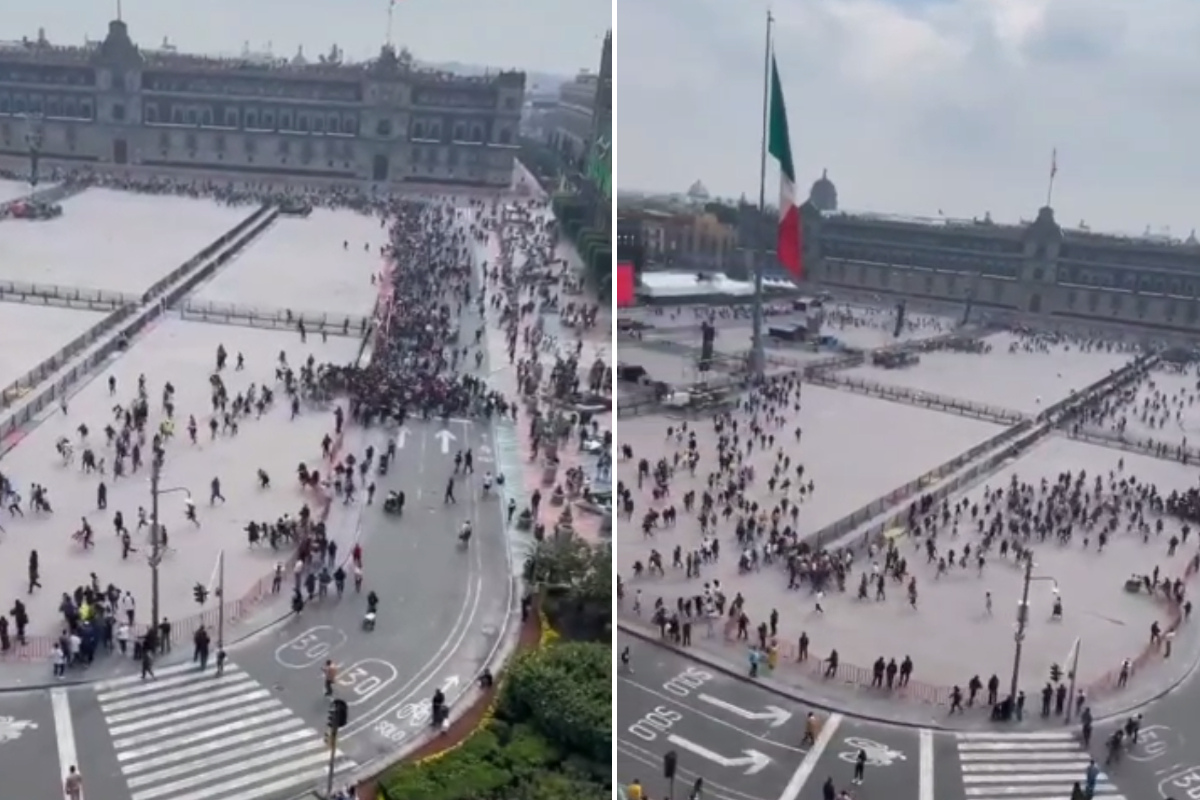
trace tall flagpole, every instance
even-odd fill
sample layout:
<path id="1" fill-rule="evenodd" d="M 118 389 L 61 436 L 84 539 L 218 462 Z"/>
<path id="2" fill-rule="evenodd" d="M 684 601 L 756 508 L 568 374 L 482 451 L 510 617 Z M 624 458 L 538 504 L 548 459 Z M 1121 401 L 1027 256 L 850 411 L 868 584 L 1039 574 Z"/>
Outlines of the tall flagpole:
<path id="1" fill-rule="evenodd" d="M 764 306 L 763 289 L 764 269 L 768 251 L 761 230 L 766 208 L 766 173 L 769 129 L 772 38 L 773 15 L 767 10 L 764 56 L 762 130 L 760 160 L 760 180 L 757 223 L 754 232 L 756 242 L 753 250 L 754 262 L 753 322 L 752 337 L 751 371 L 753 375 L 761 376 L 765 370 Z"/>
<path id="2" fill-rule="evenodd" d="M 1048 183 L 1045 207 L 1052 207 L 1052 200 L 1055 181 L 1057 173 L 1057 150 L 1055 147 L 1052 152 L 1052 160 Z"/>

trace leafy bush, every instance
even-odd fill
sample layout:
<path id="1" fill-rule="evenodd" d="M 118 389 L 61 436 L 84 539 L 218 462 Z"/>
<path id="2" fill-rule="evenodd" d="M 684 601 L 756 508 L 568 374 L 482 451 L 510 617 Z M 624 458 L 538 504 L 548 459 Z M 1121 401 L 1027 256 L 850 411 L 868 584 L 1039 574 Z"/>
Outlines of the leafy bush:
<path id="1" fill-rule="evenodd" d="M 529 720 L 534 727 L 552 741 L 558 743 L 566 753 L 577 754 L 600 764 L 611 757 L 611 717 L 612 700 L 611 649 L 597 644 L 564 642 L 545 650 L 536 652 L 518 660 L 508 671 L 506 685 L 496 712 L 498 718 L 509 720 Z"/>
<path id="2" fill-rule="evenodd" d="M 564 800 L 607 800 L 611 795 L 611 752 L 612 678 L 611 643 L 560 642 L 519 656 L 507 669 L 494 709 L 494 717 L 457 748 L 440 757 L 398 767 L 382 777 L 379 784 L 389 800 Z"/>

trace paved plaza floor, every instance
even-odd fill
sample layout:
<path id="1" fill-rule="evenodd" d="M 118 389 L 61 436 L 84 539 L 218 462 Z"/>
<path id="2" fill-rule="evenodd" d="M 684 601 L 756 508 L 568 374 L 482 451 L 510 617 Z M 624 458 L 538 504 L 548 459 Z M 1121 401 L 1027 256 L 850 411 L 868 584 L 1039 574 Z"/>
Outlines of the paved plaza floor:
<path id="1" fill-rule="evenodd" d="M 229 207 L 212 201 L 172 196 L 148 196 L 93 187 L 63 202 L 64 214 L 54 220 L 6 223 L 0 242 L 0 280 L 135 293 L 141 293 L 254 212 L 254 206 Z"/>
<path id="2" fill-rule="evenodd" d="M 1186 441 L 1191 447 L 1200 441 L 1200 373 L 1194 367 L 1182 372 L 1171 369 L 1157 369 L 1152 371 L 1132 389 L 1118 409 L 1101 423 L 1089 423 L 1086 427 L 1116 430 L 1118 425 L 1123 425 L 1125 435 L 1132 439 L 1150 439 L 1177 447 Z M 1143 412 L 1149 403 L 1150 409 L 1143 419 Z"/>
<path id="3" fill-rule="evenodd" d="M 702 580 L 719 579 L 727 596 L 741 593 L 756 624 L 779 610 L 781 638 L 792 652 L 802 631 L 808 635 L 813 656 L 823 657 L 836 648 L 843 663 L 869 668 L 877 657 L 915 660 L 914 679 L 936 686 L 964 685 L 972 675 L 999 674 L 1004 681 L 1011 672 L 1016 609 L 1022 585 L 1021 570 L 993 554 L 981 576 L 974 568 L 937 578 L 917 543 L 901 542 L 920 590 L 917 610 L 909 608 L 902 586 L 890 587 L 886 602 L 856 601 L 857 573 L 848 582 L 846 594 L 824 597 L 820 614 L 807 588 L 788 592 L 782 567 L 768 567 L 752 575 L 738 574 L 736 546 L 727 525 L 718 524 L 724 550 L 720 565 L 707 567 Z M 801 506 L 800 525 L 803 532 L 817 529 L 1001 431 L 999 427 L 829 389 L 804 386 L 803 407 L 777 434 L 794 462 L 803 463 L 816 493 Z M 1123 582 L 1133 574 L 1149 574 L 1157 565 L 1164 576 L 1181 577 L 1198 543 L 1191 542 L 1168 559 L 1167 540 L 1181 525 L 1167 518 L 1165 534 L 1144 545 L 1139 537 L 1121 533 L 1100 556 L 1077 540 L 1064 548 L 1055 543 L 1036 547 L 1036 574 L 1056 581 L 1065 605 L 1065 620 L 1050 623 L 1050 580 L 1034 582 L 1022 673 L 1027 690 L 1044 684 L 1051 663 L 1064 664 L 1075 637 L 1082 640 L 1081 679 L 1085 684 L 1119 668 L 1122 658 L 1135 659 L 1146 647 L 1152 622 L 1168 625 L 1168 611 L 1145 596 L 1125 593 Z M 1044 388 L 1046 374 L 1068 373 L 1071 386 L 1081 387 L 1125 363 L 1128 355 L 1021 354 L 1021 371 L 1005 345 L 997 344 L 991 354 L 956 357 L 979 365 L 975 370 L 938 367 L 940 386 L 927 390 L 1010 406 L 1036 391 L 1049 403 L 1058 398 Z M 1176 464 L 1078 443 L 1056 435 L 964 494 L 975 498 L 987 487 L 1007 486 L 1013 474 L 1028 482 L 1053 481 L 1060 472 L 1085 470 L 1092 476 L 1115 470 L 1124 458 L 1124 473 L 1158 486 L 1165 493 L 1194 486 L 1195 475 Z M 638 521 L 653 501 L 647 489 L 636 494 L 635 520 L 618 525 L 620 573 L 629 579 L 634 561 L 645 561 L 652 547 L 669 559 L 674 546 L 696 547 L 701 539 L 695 516 L 682 514 L 677 525 L 644 539 Z M 619 465 L 619 476 L 628 486 L 636 483 L 636 460 L 670 456 L 677 447 L 665 437 L 666 427 L 682 423 L 662 416 L 622 420 L 620 442 L 633 445 L 636 457 Z M 657 505 L 680 504 L 683 491 L 698 489 L 712 467 L 715 444 L 710 420 L 688 422 L 700 433 L 701 462 L 694 480 L 678 469 L 670 498 Z M 666 577 L 630 581 L 629 590 L 641 589 L 643 608 L 661 596 L 673 605 L 676 596 L 699 594 L 701 582 L 687 580 L 669 568 Z M 772 503 L 765 480 L 775 459 L 774 447 L 753 457 L 758 479 L 750 491 L 760 502 Z M 790 433 L 798 424 L 804 431 L 802 443 L 792 448 Z M 993 615 L 986 615 L 986 592 L 993 593 Z M 948 534 L 939 541 L 943 551 L 954 545 Z M 974 533 L 963 530 L 961 542 L 974 540 Z M 987 364 L 1004 364 L 989 374 Z M 917 369 L 895 373 L 917 375 Z"/>
<path id="4" fill-rule="evenodd" d="M 0 203 L 8 202 L 29 195 L 32 191 L 27 181 L 22 181 L 0 180 Z"/>
<path id="5" fill-rule="evenodd" d="M 809 385 L 803 388 L 803 408 L 780 433 L 794 462 L 806 465 L 805 481 L 813 480 L 816 492 L 802 506 L 799 523 L 803 531 L 816 531 L 1000 433 L 1002 427 L 963 417 L 945 415 L 926 409 L 878 401 L 868 397 Z M 637 460 L 645 456 L 652 463 L 668 451 L 667 428 L 680 426 L 680 421 L 649 415 L 620 421 L 620 441 L 634 447 L 635 459 L 618 464 L 618 477 L 628 485 L 635 484 Z M 645 551 L 635 554 L 642 541 L 639 525 L 622 526 L 620 561 L 624 568 L 645 557 Z M 698 434 L 701 452 L 706 459 L 696 474 L 705 475 L 715 454 L 716 438 L 710 421 L 702 420 L 688 423 Z M 757 448 L 750 461 L 765 482 L 774 463 L 774 448 L 759 452 Z M 680 519 L 679 536 L 698 536 L 699 526 L 691 516 Z M 804 431 L 801 443 L 793 448 L 791 434 L 798 425 Z M 657 544 L 661 550 L 668 541 L 663 537 Z M 765 497 L 767 490 L 764 483 L 760 488 Z"/>
<path id="6" fill-rule="evenodd" d="M 379 218 L 351 211 L 316 208 L 308 217 L 281 217 L 194 295 L 194 302 L 325 312 L 342 315 L 367 315 L 373 307 L 378 289 L 370 280 L 384 268 L 380 248 L 387 240 L 387 228 L 381 227 Z"/>
<path id="7" fill-rule="evenodd" d="M 320 465 L 320 439 L 334 428 L 330 409 L 307 409 L 294 421 L 273 371 L 281 351 L 296 369 L 311 354 L 318 363 L 347 363 L 356 356 L 358 342 L 352 339 L 310 337 L 304 346 L 294 334 L 166 320 L 135 341 L 129 352 L 115 358 L 72 398 L 66 415 L 56 408 L 0 462 L 0 467 L 27 500 L 33 482 L 47 486 L 54 513 L 14 518 L 4 515 L 0 546 L 0 581 L 9 602 L 20 596 L 30 608 L 32 635 L 56 633 L 58 628 L 57 599 L 96 573 L 100 580 L 132 591 L 140 606 L 148 610 L 150 586 L 146 530 L 135 533 L 134 542 L 139 552 L 122 561 L 120 543 L 112 526 L 113 513 L 121 510 L 132 533 L 136 527 L 138 507 L 151 507 L 148 471 L 117 480 L 108 475 L 108 510 L 97 510 L 96 493 L 100 478 L 82 474 L 79 465 L 81 423 L 89 428 L 87 440 L 99 457 L 112 456 L 103 432 L 117 403 L 127 404 L 135 395 L 139 375 L 146 375 L 153 428 L 162 420 L 161 394 L 167 381 L 176 388 L 176 435 L 169 445 L 161 485 L 164 490 L 179 487 L 192 494 L 199 508 L 199 529 L 184 520 L 184 493 L 174 492 L 161 496 L 160 514 L 171 544 L 163 562 L 161 608 L 166 617 L 177 618 L 197 612 L 190 590 L 196 582 L 209 582 L 219 550 L 226 549 L 226 595 L 231 600 L 253 589 L 285 554 L 249 549 L 244 528 L 250 521 L 269 522 L 284 514 L 295 514 L 313 498 L 300 492 L 295 475 L 297 464 Z M 276 388 L 278 403 L 260 420 L 244 420 L 239 435 L 211 439 L 206 426 L 211 413 L 208 379 L 215 369 L 215 351 L 223 343 L 231 356 L 222 377 L 232 396 L 244 391 L 251 383 Z M 39 552 L 43 588 L 28 596 L 25 587 L 28 555 L 35 548 Z M 94 550 L 85 551 L 70 536 L 86 517 L 96 531 Z M 75 442 L 75 464 L 64 464 L 54 448 L 60 436 Z M 210 480 L 219 477 L 226 502 L 209 507 Z M 186 436 L 187 416 L 194 414 L 200 425 L 199 445 L 191 445 Z M 271 475 L 272 487 L 259 490 L 255 472 L 261 467 Z M 245 371 L 233 371 L 238 352 L 245 356 Z M 116 395 L 109 396 L 108 377 L 116 377 Z"/>
<path id="8" fill-rule="evenodd" d="M 107 313 L 47 306 L 6 303 L 0 309 L 0 370 L 0 390 L 19 379 L 105 318 Z"/>
<path id="9" fill-rule="evenodd" d="M 985 338 L 993 349 L 987 355 L 941 351 L 920 354 L 920 363 L 911 367 L 891 370 L 865 365 L 838 373 L 846 377 L 861 378 L 886 384 L 1035 415 L 1044 408 L 1097 381 L 1128 363 L 1132 357 L 1129 353 L 1081 352 L 1075 345 L 1054 347 L 1050 353 L 1019 351 L 1011 354 L 1008 347 L 1018 339 L 1012 334 L 1000 333 Z"/>

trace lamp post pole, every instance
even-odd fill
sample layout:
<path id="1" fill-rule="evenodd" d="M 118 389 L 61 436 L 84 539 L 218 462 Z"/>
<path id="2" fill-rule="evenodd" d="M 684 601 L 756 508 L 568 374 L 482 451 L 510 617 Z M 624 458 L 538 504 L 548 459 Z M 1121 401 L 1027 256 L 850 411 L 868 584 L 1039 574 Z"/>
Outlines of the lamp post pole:
<path id="1" fill-rule="evenodd" d="M 224 599 L 225 577 L 225 552 L 223 548 L 219 551 L 217 570 L 218 570 L 217 583 L 218 617 L 217 642 L 217 648 L 218 652 L 223 651 L 225 623 L 225 606 Z"/>
<path id="2" fill-rule="evenodd" d="M 1056 581 L 1052 576 L 1033 576 L 1034 563 L 1030 553 L 1026 558 L 1023 580 L 1022 597 L 1018 607 L 1016 631 L 1014 637 L 1015 642 L 1013 665 L 1010 688 L 1010 696 L 1015 700 L 1018 694 L 1019 678 L 1026 629 L 1028 625 L 1029 597 L 1032 581 L 1048 581 L 1057 586 Z"/>
<path id="3" fill-rule="evenodd" d="M 151 474 L 151 551 L 150 559 L 151 573 L 151 630 L 157 630 L 160 620 L 160 568 L 164 541 L 163 528 L 160 522 L 160 495 L 181 492 L 190 497 L 190 491 L 184 487 L 173 487 L 165 489 L 160 488 L 162 463 L 160 455 L 156 452 L 152 457 Z"/>
<path id="4" fill-rule="evenodd" d="M 151 629 L 156 631 L 159 621 L 160 587 L 159 567 L 161 560 L 161 537 L 159 517 L 159 486 L 161 475 L 161 463 L 156 452 L 152 457 L 151 480 L 151 555 L 150 559 L 151 571 Z"/>

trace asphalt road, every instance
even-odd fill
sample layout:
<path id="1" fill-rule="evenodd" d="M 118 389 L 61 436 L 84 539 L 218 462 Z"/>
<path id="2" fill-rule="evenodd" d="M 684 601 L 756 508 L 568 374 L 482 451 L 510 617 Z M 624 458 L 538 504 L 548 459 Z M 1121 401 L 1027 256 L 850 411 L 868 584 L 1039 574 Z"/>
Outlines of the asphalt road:
<path id="1" fill-rule="evenodd" d="M 1111 771 L 1130 799 L 1149 800 L 1156 798 L 1200 798 L 1200 674 L 1195 670 L 1182 686 L 1164 698 L 1143 709 L 1144 718 L 1138 745 L 1131 749 Z M 1101 752 L 1099 744 L 1119 720 L 1101 723 L 1094 735 L 1094 752 Z"/>
<path id="2" fill-rule="evenodd" d="M 670 788 L 663 776 L 663 756 L 670 750 L 678 755 L 678 775 L 673 796 L 686 799 L 697 776 L 705 781 L 703 797 L 712 800 L 821 800 L 823 783 L 831 777 L 837 789 L 849 789 L 854 800 L 1068 800 L 1074 781 L 1083 780 L 1090 756 L 1077 741 L 1074 730 L 1008 727 L 963 733 L 879 724 L 844 714 L 825 715 L 815 744 L 802 745 L 807 708 L 746 681 L 724 675 L 642 640 L 618 634 L 618 647 L 630 646 L 632 671 L 620 674 L 617 699 L 618 741 L 617 777 L 623 785 L 639 779 L 652 800 L 669 797 Z M 1171 797 L 1158 791 L 1160 781 L 1177 779 L 1175 798 L 1200 798 L 1200 787 L 1188 796 L 1186 789 L 1200 786 L 1200 750 L 1189 754 L 1181 726 L 1199 718 L 1200 705 L 1169 704 L 1174 717 L 1153 716 L 1141 744 L 1109 775 L 1101 775 L 1095 796 L 1099 800 Z M 852 785 L 854 762 L 860 749 L 868 755 L 863 785 Z"/>
<path id="3" fill-rule="evenodd" d="M 704 778 L 704 797 L 719 800 L 792 800 L 821 797 L 822 784 L 831 777 L 838 788 L 850 788 L 854 761 L 859 748 L 866 749 L 871 759 L 865 784 L 854 792 L 856 799 L 873 797 L 872 786 L 887 786 L 886 797 L 892 800 L 930 800 L 920 793 L 920 751 L 923 735 L 919 731 L 864 722 L 840 715 L 822 715 L 821 733 L 811 747 L 802 745 L 808 709 L 743 681 L 704 668 L 670 652 L 619 634 L 618 646 L 632 648 L 632 672 L 621 674 L 618 689 L 618 778 L 624 785 L 637 778 L 653 798 L 667 797 L 668 785 L 662 774 L 663 755 L 672 750 L 677 753 L 679 772 L 675 796 L 686 797 L 697 776 Z M 924 735 L 927 747 L 933 746 L 932 736 Z"/>
<path id="4" fill-rule="evenodd" d="M 340 664 L 344 693 L 351 707 L 351 720 L 340 741 L 345 753 L 360 763 L 392 751 L 425 729 L 429 698 L 440 687 L 453 702 L 472 682 L 492 654 L 509 622 L 510 573 L 499 499 L 482 497 L 483 464 L 478 461 L 484 427 L 452 421 L 447 431 L 439 422 L 410 421 L 396 469 L 380 479 L 376 505 L 364 509 L 360 529 L 364 550 L 365 591 L 372 589 L 382 598 L 375 630 L 364 631 L 365 599 L 357 595 L 307 608 L 301 615 L 236 655 L 243 668 L 276 688 L 306 721 L 323 726 L 327 708 L 321 693 L 320 667 L 328 657 Z M 455 478 L 456 504 L 443 502 L 457 447 L 476 452 L 476 473 Z M 381 498 L 392 488 L 403 489 L 409 501 L 401 518 L 383 514 Z M 462 521 L 471 520 L 474 533 L 467 548 L 460 547 L 458 537 Z"/>

